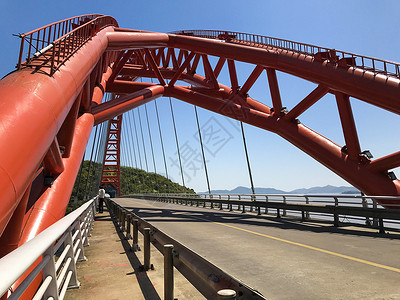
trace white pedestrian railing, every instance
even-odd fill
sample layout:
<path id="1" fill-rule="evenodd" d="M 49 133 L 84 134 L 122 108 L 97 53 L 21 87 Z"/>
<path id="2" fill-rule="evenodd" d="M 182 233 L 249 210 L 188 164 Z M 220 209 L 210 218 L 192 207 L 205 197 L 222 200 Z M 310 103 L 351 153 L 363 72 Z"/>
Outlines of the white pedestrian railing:
<path id="1" fill-rule="evenodd" d="M 7 299 L 17 299 L 28 289 L 35 278 L 42 272 L 42 281 L 35 294 L 32 299 L 63 299 L 68 288 L 74 288 L 79 287 L 76 271 L 76 262 L 86 260 L 83 247 L 89 245 L 88 239 L 93 224 L 95 212 L 95 201 L 92 199 L 54 224 L 26 243 L 0 259 L 0 296 L 7 294 Z M 26 276 L 20 284 L 14 288 L 13 286 L 19 278 L 24 275 Z"/>

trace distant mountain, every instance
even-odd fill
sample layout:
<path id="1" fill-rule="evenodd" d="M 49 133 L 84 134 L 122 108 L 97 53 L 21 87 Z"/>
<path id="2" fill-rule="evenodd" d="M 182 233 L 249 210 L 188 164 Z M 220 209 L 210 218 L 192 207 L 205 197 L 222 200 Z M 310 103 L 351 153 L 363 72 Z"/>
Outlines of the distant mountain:
<path id="1" fill-rule="evenodd" d="M 356 193 L 360 193 L 356 188 L 352 187 L 341 186 L 339 187 L 328 185 L 327 186 L 319 187 L 313 187 L 306 189 L 307 188 L 300 189 L 296 189 L 290 192 L 292 194 L 342 194 L 344 193 L 349 194 Z"/>
<path id="2" fill-rule="evenodd" d="M 289 192 L 272 188 L 265 188 L 255 187 L 255 194 L 355 194 L 360 193 L 356 188 L 343 186 L 338 187 L 329 185 L 326 186 L 296 189 Z M 231 190 L 211 190 L 211 193 L 216 194 L 250 194 L 252 193 L 251 189 L 243 186 L 239 186 Z M 201 192 L 198 194 L 205 194 L 209 192 Z"/>

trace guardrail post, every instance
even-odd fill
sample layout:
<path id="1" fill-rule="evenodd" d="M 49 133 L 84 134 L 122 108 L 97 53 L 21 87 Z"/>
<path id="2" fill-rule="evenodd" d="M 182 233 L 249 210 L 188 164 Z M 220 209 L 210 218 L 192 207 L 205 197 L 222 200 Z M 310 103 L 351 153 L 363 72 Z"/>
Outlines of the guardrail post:
<path id="1" fill-rule="evenodd" d="M 108 201 L 109 208 L 110 212 L 110 216 L 113 220 L 114 216 L 114 206 L 112 201 Z"/>
<path id="2" fill-rule="evenodd" d="M 171 244 L 168 244 L 164 245 L 164 299 L 167 300 L 173 300 L 174 298 L 174 280 L 173 259 L 173 245 Z"/>
<path id="3" fill-rule="evenodd" d="M 283 196 L 283 203 L 286 204 L 287 204 L 286 200 L 286 196 Z M 283 211 L 282 216 L 286 216 L 286 209 L 283 209 Z"/>
<path id="4" fill-rule="evenodd" d="M 121 229 L 122 233 L 126 231 L 125 227 L 126 227 L 125 225 L 126 213 L 124 209 L 120 209 L 122 210 L 121 219 Z"/>
<path id="5" fill-rule="evenodd" d="M 78 251 L 78 248 L 80 248 L 80 252 L 77 261 L 85 261 L 88 259 L 84 256 L 83 239 L 82 233 L 80 227 L 80 223 L 79 219 L 75 221 L 74 227 L 76 232 L 76 238 L 78 241 L 77 249 L 76 250 L 74 246 L 74 252 Z"/>
<path id="6" fill-rule="evenodd" d="M 119 208 L 115 202 L 115 221 L 118 226 L 119 224 Z"/>
<path id="7" fill-rule="evenodd" d="M 228 289 L 224 289 L 217 292 L 218 298 L 216 299 L 221 300 L 232 300 L 236 299 L 236 292 L 234 290 Z"/>
<path id="8" fill-rule="evenodd" d="M 275 217 L 280 218 L 281 218 L 280 211 L 279 207 L 278 209 L 277 207 L 277 216 Z"/>
<path id="9" fill-rule="evenodd" d="M 385 234 L 385 232 L 384 223 L 382 218 L 379 218 L 379 233 L 381 234 Z"/>
<path id="10" fill-rule="evenodd" d="M 79 226 L 81 231 L 83 246 L 85 247 L 90 245 L 88 239 L 88 231 L 86 227 L 87 227 L 86 218 L 88 216 L 82 215 L 79 219 Z M 82 220 L 83 218 L 83 222 Z"/>
<path id="11" fill-rule="evenodd" d="M 241 206 L 239 203 L 238 205 L 238 210 L 240 211 L 241 210 Z M 241 196 L 239 194 L 238 196 L 238 200 L 240 201 L 241 200 Z"/>
<path id="12" fill-rule="evenodd" d="M 128 212 L 126 215 L 126 235 L 125 239 L 128 240 L 132 238 L 131 233 L 131 216 Z"/>
<path id="13" fill-rule="evenodd" d="M 268 207 L 265 207 L 265 214 L 269 213 L 268 212 Z M 268 196 L 265 196 L 266 200 L 265 198 L 267 204 L 268 202 Z"/>
<path id="14" fill-rule="evenodd" d="M 47 256 L 48 254 L 50 258 L 46 265 L 44 266 L 43 271 L 43 281 L 50 280 L 51 277 L 51 280 L 46 290 L 43 295 L 43 299 L 47 299 L 52 298 L 56 300 L 60 299 L 59 298 L 58 293 L 57 281 L 57 277 L 55 267 L 54 251 L 53 246 L 51 246 L 43 253 L 43 257 Z"/>
<path id="15" fill-rule="evenodd" d="M 143 234 L 144 236 L 144 268 L 146 271 L 150 269 L 151 265 L 150 264 L 150 228 L 144 228 Z"/>
<path id="16" fill-rule="evenodd" d="M 72 274 L 71 279 L 68 285 L 68 288 L 77 288 L 81 285 L 80 284 L 77 278 L 76 265 L 76 261 L 78 261 L 79 255 L 78 256 L 76 260 L 75 261 L 75 257 L 73 247 L 72 231 L 71 228 L 68 231 L 66 240 L 64 245 L 70 245 L 70 249 L 68 250 L 67 257 L 71 257 L 71 262 L 68 268 L 68 271 L 72 271 Z M 82 252 L 82 250 L 79 251 Z"/>
<path id="17" fill-rule="evenodd" d="M 119 228 L 121 231 L 122 225 L 122 217 L 123 211 L 121 206 L 117 207 L 119 208 Z"/>
<path id="18" fill-rule="evenodd" d="M 233 209 L 232 204 L 233 203 L 229 203 L 228 207 L 229 205 L 229 211 L 232 211 Z M 230 202 L 230 195 L 228 195 L 228 201 Z"/>
<path id="19" fill-rule="evenodd" d="M 116 221 L 119 228 L 120 225 L 120 215 L 121 211 L 119 206 L 117 206 L 116 209 Z"/>
<path id="20" fill-rule="evenodd" d="M 378 218 L 374 217 L 373 220 L 372 224 L 373 228 L 377 228 L 378 226 L 378 222 L 379 222 Z M 373 203 L 373 208 L 376 209 L 377 207 L 377 203 L 375 199 L 372 199 Z"/>
<path id="21" fill-rule="evenodd" d="M 93 230 L 94 220 L 96 213 L 95 201 L 94 203 L 93 201 L 92 208 L 92 214 L 90 230 L 91 231 Z M 91 234 L 90 235 L 91 237 Z"/>
<path id="22" fill-rule="evenodd" d="M 334 197 L 335 203 L 334 221 L 334 226 L 337 227 L 339 226 L 339 217 L 336 211 L 336 207 L 338 206 L 338 198 L 336 197 Z"/>
<path id="23" fill-rule="evenodd" d="M 138 245 L 138 219 L 134 218 L 132 223 L 133 227 L 132 236 L 133 241 L 131 249 L 131 251 L 139 251 L 140 249 Z"/>
<path id="24" fill-rule="evenodd" d="M 307 219 L 311 218 L 310 217 L 310 215 L 309 211 L 307 211 L 305 217 Z M 307 206 L 309 203 L 309 197 L 307 196 L 305 196 Z"/>

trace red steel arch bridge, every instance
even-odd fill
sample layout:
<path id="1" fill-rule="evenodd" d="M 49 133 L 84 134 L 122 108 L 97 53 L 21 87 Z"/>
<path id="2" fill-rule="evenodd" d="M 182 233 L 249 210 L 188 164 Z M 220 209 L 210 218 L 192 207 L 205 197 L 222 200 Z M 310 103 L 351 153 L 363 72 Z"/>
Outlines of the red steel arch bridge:
<path id="1" fill-rule="evenodd" d="M 111 120 L 109 124 L 102 183 L 111 184 L 119 191 L 119 148 L 122 114 L 161 96 L 172 97 L 277 134 L 328 168 L 367 195 L 400 196 L 400 182 L 391 170 L 400 166 L 400 151 L 373 159 L 369 153 L 361 149 L 350 103 L 350 96 L 395 114 L 400 114 L 400 73 L 399 64 L 383 60 L 296 42 L 257 35 L 234 32 L 201 30 L 160 33 L 121 28 L 113 17 L 101 15 L 86 15 L 60 21 L 21 35 L 21 44 L 17 69 L 0 80 L 0 189 L 2 193 L 2 203 L 0 207 L 0 230 L 3 255 L 32 238 L 64 215 L 93 126 Z M 346 145 L 339 145 L 300 122 L 300 115 L 329 93 L 335 96 Z M 281 98 L 276 71 L 283 72 L 317 84 L 315 89 L 288 111 Z M 264 72 L 267 76 L 273 104 L 269 106 L 250 97 L 249 93 L 254 83 Z M 239 82 L 235 62 L 244 62 L 253 66 L 253 70 L 244 82 Z M 226 85 L 218 81 L 222 69 L 227 69 L 230 82 Z M 386 208 L 395 208 L 396 201 L 380 197 L 380 203 Z M 102 101 L 106 92 L 113 95 L 108 102 Z M 139 78 L 153 78 L 152 83 L 138 81 Z"/>

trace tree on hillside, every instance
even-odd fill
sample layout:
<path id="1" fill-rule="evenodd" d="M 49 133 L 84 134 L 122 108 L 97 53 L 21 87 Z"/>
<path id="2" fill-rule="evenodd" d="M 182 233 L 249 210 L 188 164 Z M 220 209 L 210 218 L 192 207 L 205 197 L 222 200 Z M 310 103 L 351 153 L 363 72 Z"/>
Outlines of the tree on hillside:
<path id="1" fill-rule="evenodd" d="M 163 176 L 155 173 L 147 172 L 143 170 L 130 167 L 120 166 L 121 195 L 125 195 L 143 193 L 190 193 L 195 194 L 194 189 L 187 188 L 175 183 Z M 86 200 L 91 198 L 97 195 L 103 165 L 95 162 L 85 161 L 82 164 L 75 183 L 71 197 L 70 203 L 71 203 L 67 211 L 71 211 L 75 199 L 77 199 L 78 206 Z"/>

